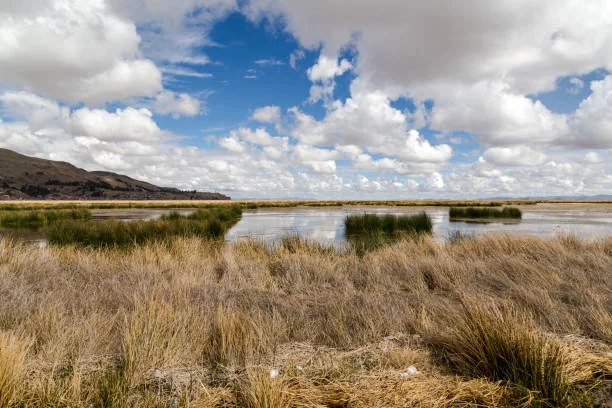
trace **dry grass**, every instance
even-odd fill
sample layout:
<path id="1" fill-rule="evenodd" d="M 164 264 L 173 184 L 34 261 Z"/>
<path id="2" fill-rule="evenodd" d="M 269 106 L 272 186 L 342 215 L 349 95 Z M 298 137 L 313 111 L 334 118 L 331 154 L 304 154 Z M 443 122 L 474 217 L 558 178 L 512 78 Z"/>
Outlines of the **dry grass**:
<path id="1" fill-rule="evenodd" d="M 429 236 L 359 255 L 349 251 L 336 251 L 302 242 L 270 248 L 253 241 L 221 246 L 197 239 L 178 238 L 163 244 L 150 244 L 125 250 L 76 248 L 37 248 L 0 239 L 0 407 L 165 407 L 169 406 L 202 407 L 432 407 L 589 406 L 608 403 L 612 370 L 612 238 L 588 243 L 571 236 L 550 240 L 526 237 L 484 236 L 442 245 Z M 520 366 L 533 380 L 494 367 L 504 364 L 484 357 L 517 343 L 540 355 Z M 562 392 L 553 398 L 542 398 L 545 381 L 558 384 Z M 417 367 L 417 375 L 406 370 L 411 366 Z"/>

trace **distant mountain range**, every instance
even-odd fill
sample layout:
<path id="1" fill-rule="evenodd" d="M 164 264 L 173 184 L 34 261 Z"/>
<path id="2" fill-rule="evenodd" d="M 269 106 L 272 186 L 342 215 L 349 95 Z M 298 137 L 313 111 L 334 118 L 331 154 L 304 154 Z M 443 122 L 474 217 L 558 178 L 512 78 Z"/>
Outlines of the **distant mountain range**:
<path id="1" fill-rule="evenodd" d="M 66 162 L 46 160 L 23 155 L 7 149 L 0 148 L 0 200 L 38 199 L 71 200 L 223 200 L 231 198 L 220 193 L 188 191 L 182 191 L 174 188 L 160 187 L 122 175 L 110 172 L 98 171 L 87 171 L 76 167 Z"/>

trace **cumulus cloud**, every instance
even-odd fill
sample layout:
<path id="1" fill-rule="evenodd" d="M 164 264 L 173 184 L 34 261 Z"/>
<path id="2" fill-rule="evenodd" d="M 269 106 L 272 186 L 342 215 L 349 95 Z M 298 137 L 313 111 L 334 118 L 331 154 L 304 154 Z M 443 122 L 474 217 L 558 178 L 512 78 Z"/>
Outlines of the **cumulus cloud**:
<path id="1" fill-rule="evenodd" d="M 488 149 L 483 153 L 484 159 L 493 164 L 501 166 L 532 166 L 542 164 L 546 159 L 546 155 L 540 152 L 535 151 L 527 146 L 519 145 L 520 146 L 506 147 L 496 147 Z"/>
<path id="2" fill-rule="evenodd" d="M 72 134 L 79 135 L 87 135 L 103 141 L 124 141 L 128 140 L 151 141 L 158 140 L 162 137 L 162 132 L 152 118 L 152 112 L 145 108 L 137 109 L 130 107 L 123 109 L 118 108 L 114 113 L 99 109 L 80 108 L 71 114 L 70 121 L 70 129 Z"/>
<path id="3" fill-rule="evenodd" d="M 134 23 L 118 16 L 102 1 L 75 2 L 68 0 L 40 1 L 38 7 L 23 8 L 16 14 L 7 1 L 0 4 L 0 80 L 28 88 L 44 95 L 70 102 L 100 103 L 136 96 L 151 96 L 161 89 L 161 73 L 152 62 L 139 56 L 140 37 L 137 33 Z"/>
<path id="4" fill-rule="evenodd" d="M 281 115 L 281 111 L 279 106 L 271 105 L 273 106 L 266 106 L 258 108 L 252 113 L 251 119 L 264 123 L 275 123 L 279 121 Z"/>
<path id="5" fill-rule="evenodd" d="M 171 2 L 160 0 L 108 0 L 113 11 L 127 19 L 133 20 L 139 27 L 139 32 L 142 38 L 141 49 L 147 57 L 159 63 L 203 65 L 210 63 L 209 57 L 201 51 L 203 46 L 215 44 L 208 36 L 215 23 L 238 8 L 236 0 L 184 0 Z"/>
<path id="6" fill-rule="evenodd" d="M 514 93 L 508 84 L 501 81 L 492 82 L 478 82 L 471 86 L 450 86 L 444 91 L 445 95 L 438 98 L 430 116 L 432 128 L 445 131 L 454 131 L 461 130 L 474 133 L 478 135 L 482 143 L 491 146 L 505 146 L 524 143 L 551 143 L 563 137 L 569 133 L 566 115 L 555 114 L 548 109 L 539 101 L 534 101 L 522 95 Z"/>
<path id="7" fill-rule="evenodd" d="M 378 87 L 407 89 L 429 87 L 443 81 L 473 83 L 483 79 L 506 78 L 520 94 L 535 93 L 554 88 L 557 77 L 573 73 L 587 73 L 599 67 L 611 67 L 612 33 L 607 27 L 612 23 L 611 5 L 604 0 L 597 0 L 588 7 L 578 0 L 564 0 L 553 3 L 509 0 L 484 3 L 476 0 L 450 4 L 444 1 L 378 2 L 374 8 L 369 2 L 357 2 L 348 7 L 344 1 L 319 0 L 304 2 L 289 2 L 278 0 L 252 1 L 244 12 L 255 21 L 263 18 L 282 19 L 287 30 L 293 34 L 304 47 L 314 49 L 323 44 L 326 55 L 333 55 L 349 43 L 354 43 L 359 53 L 357 70 L 366 75 Z"/>
<path id="8" fill-rule="evenodd" d="M 165 115 L 170 114 L 177 120 L 180 116 L 195 116 L 201 113 L 200 101 L 185 93 L 177 93 L 170 91 L 163 91 L 157 95 L 152 105 L 153 110 L 157 113 Z"/>
<path id="9" fill-rule="evenodd" d="M 571 121 L 573 129 L 573 133 L 565 138 L 564 142 L 576 147 L 585 148 L 612 148 L 612 75 L 608 75 L 602 81 L 593 81 L 590 86 L 592 91 L 591 95 L 581 102 Z"/>

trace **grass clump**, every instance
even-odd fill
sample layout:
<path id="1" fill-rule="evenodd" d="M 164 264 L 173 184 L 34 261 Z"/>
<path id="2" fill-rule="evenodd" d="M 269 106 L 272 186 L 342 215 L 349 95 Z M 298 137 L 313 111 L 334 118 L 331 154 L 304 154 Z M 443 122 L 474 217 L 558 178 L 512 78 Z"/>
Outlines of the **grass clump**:
<path id="1" fill-rule="evenodd" d="M 590 373 L 582 374 L 570 373 L 570 365 L 572 370 L 581 370 L 579 365 L 571 364 L 572 356 L 567 346 L 537 330 L 529 320 L 514 313 L 502 312 L 498 309 L 479 305 L 464 305 L 463 316 L 459 319 L 455 328 L 450 334 L 434 340 L 442 351 L 447 360 L 459 373 L 469 376 L 507 383 L 509 387 L 508 398 L 514 403 L 532 407 L 583 407 L 590 406 L 588 395 L 577 387 L 570 379 L 588 377 Z"/>
<path id="2" fill-rule="evenodd" d="M 69 210 L 40 210 L 18 211 L 4 211 L 0 212 L 0 227 L 16 229 L 38 229 L 49 226 L 61 221 L 70 220 L 87 221 L 91 219 L 91 212 L 85 208 L 76 208 Z"/>
<path id="3" fill-rule="evenodd" d="M 155 220 L 126 222 L 114 220 L 87 223 L 75 221 L 54 224 L 47 232 L 47 239 L 50 244 L 57 245 L 67 245 L 74 244 L 83 246 L 102 247 L 126 247 L 140 245 L 151 242 L 163 242 L 172 237 L 197 237 L 209 239 L 215 239 L 223 237 L 226 231 L 240 219 L 242 212 L 241 208 L 237 206 L 200 209 L 189 215 L 185 216 L 175 212 Z"/>
<path id="4" fill-rule="evenodd" d="M 359 252 L 364 252 L 382 247 L 403 237 L 415 237 L 421 234 L 431 234 L 433 226 L 429 215 L 424 212 L 414 215 L 397 216 L 392 214 L 382 215 L 372 214 L 350 215 L 345 218 L 345 235 L 351 246 Z"/>
<path id="5" fill-rule="evenodd" d="M 21 376 L 23 371 L 27 348 L 26 343 L 17 338 L 13 335 L 0 332 L 0 408 L 7 408 L 11 406 L 17 396 L 21 382 Z"/>
<path id="6" fill-rule="evenodd" d="M 367 214 L 347 216 L 345 220 L 345 235 L 358 234 L 369 234 L 379 232 L 389 235 L 398 235 L 402 233 L 416 234 L 423 233 L 432 233 L 432 223 L 430 218 L 425 211 L 416 215 L 398 216 L 389 214 L 385 215 Z"/>
<path id="7" fill-rule="evenodd" d="M 449 211 L 450 220 L 455 219 L 467 218 L 472 219 L 491 218 L 514 219 L 520 219 L 522 216 L 522 212 L 516 207 L 491 208 L 485 207 L 451 207 Z"/>

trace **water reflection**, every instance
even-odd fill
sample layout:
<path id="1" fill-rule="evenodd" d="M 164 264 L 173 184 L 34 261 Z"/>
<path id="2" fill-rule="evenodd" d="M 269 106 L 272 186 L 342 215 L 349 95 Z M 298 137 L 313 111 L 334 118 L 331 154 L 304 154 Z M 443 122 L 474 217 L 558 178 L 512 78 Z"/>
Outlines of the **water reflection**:
<path id="1" fill-rule="evenodd" d="M 497 221 L 485 223 L 476 223 L 463 221 L 449 222 L 448 207 L 303 207 L 245 210 L 241 220 L 226 234 L 226 240 L 231 242 L 250 237 L 270 242 L 277 241 L 287 235 L 296 234 L 305 239 L 312 240 L 325 244 L 344 245 L 346 241 L 344 234 L 344 218 L 349 214 L 371 213 L 384 214 L 413 215 L 423 211 L 427 212 L 432 221 L 434 238 L 445 240 L 454 235 L 468 236 L 491 232 L 519 233 L 547 237 L 571 233 L 586 239 L 608 236 L 612 234 L 612 204 L 592 204 L 572 203 L 570 204 L 544 204 L 520 206 L 523 216 L 520 222 Z M 93 220 L 111 219 L 130 220 L 146 220 L 159 218 L 163 214 L 170 213 L 173 209 L 110 209 L 106 210 L 92 210 Z M 28 231 L 9 231 L 0 229 L 0 236 L 12 235 L 18 238 L 37 243 L 44 243 L 44 234 Z M 180 214 L 189 215 L 193 209 L 179 209 Z"/>
<path id="2" fill-rule="evenodd" d="M 227 233 L 226 240 L 230 242 L 250 237 L 267 241 L 276 241 L 287 234 L 297 234 L 303 238 L 330 244 L 347 242 L 344 235 L 344 219 L 348 214 L 363 213 L 413 215 L 423 211 L 427 212 L 432 221 L 434 238 L 445 240 L 458 233 L 465 236 L 494 232 L 516 233 L 534 235 L 544 237 L 552 237 L 556 235 L 572 233 L 586 239 L 608 236 L 612 233 L 612 204 L 541 204 L 520 207 L 524 218 L 520 221 L 467 222 L 463 221 L 449 222 L 448 207 L 309 207 L 245 210 L 242 219 Z"/>

